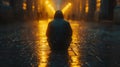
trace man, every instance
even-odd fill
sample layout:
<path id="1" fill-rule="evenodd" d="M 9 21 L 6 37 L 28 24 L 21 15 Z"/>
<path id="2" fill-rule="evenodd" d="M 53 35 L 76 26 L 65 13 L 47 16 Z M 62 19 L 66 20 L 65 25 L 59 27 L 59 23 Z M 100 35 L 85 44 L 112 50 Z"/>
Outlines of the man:
<path id="1" fill-rule="evenodd" d="M 47 30 L 46 35 L 47 36 L 49 45 L 52 51 L 66 51 L 68 48 L 71 42 L 72 38 L 71 39 L 72 34 L 72 30 L 70 26 L 69 22 L 65 21 L 64 18 L 62 11 L 58 10 L 58 12 L 57 10 L 54 16 L 54 20 L 49 23 L 48 26 Z"/>

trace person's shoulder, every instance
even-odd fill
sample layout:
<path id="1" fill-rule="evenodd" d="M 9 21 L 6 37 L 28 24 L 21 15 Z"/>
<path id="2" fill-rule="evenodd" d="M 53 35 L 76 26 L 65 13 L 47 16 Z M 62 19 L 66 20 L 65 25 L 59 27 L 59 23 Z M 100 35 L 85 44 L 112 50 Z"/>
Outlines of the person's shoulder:
<path id="1" fill-rule="evenodd" d="M 65 20 L 63 21 L 67 24 L 69 24 L 69 22 Z"/>
<path id="2" fill-rule="evenodd" d="M 48 23 L 51 24 L 56 21 L 52 20 Z"/>

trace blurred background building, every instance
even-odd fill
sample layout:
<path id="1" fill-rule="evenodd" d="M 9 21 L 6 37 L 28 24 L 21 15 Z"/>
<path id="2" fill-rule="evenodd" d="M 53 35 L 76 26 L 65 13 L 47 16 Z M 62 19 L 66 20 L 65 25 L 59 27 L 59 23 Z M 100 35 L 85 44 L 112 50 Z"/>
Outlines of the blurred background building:
<path id="1" fill-rule="evenodd" d="M 118 23 L 120 22 L 120 0 L 0 0 L 0 18 L 5 18 L 9 17 L 14 18 L 12 17 L 19 19 L 39 19 L 52 18 L 53 16 L 55 11 L 59 9 L 64 9 L 65 17 L 66 19 L 79 20 L 96 21 L 100 21 L 105 20 L 114 21 Z"/>

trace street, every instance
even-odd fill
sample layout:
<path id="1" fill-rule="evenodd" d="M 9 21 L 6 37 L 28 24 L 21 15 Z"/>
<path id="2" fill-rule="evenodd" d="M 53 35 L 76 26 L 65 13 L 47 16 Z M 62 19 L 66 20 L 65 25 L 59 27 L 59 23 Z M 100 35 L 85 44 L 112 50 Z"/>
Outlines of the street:
<path id="1" fill-rule="evenodd" d="M 119 67 L 120 65 L 120 53 L 119 55 L 120 47 L 120 26 L 118 25 L 103 25 L 96 22 L 92 22 L 78 21 L 69 20 L 70 23 L 73 31 L 72 40 L 71 44 L 68 50 L 68 53 L 53 53 L 51 52 L 47 41 L 46 32 L 47 26 L 51 19 L 47 19 L 49 20 L 42 20 L 31 22 L 33 21 L 25 22 L 21 22 L 12 24 L 4 25 L 0 25 L 0 67 Z"/>

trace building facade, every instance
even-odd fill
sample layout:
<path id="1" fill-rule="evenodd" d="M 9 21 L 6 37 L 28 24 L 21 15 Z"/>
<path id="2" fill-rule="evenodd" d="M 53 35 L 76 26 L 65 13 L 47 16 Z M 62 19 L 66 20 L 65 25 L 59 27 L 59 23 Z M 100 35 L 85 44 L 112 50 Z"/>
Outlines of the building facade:
<path id="1" fill-rule="evenodd" d="M 116 3 L 116 5 L 114 9 L 113 20 L 114 22 L 120 24 L 120 0 L 117 0 Z"/>

